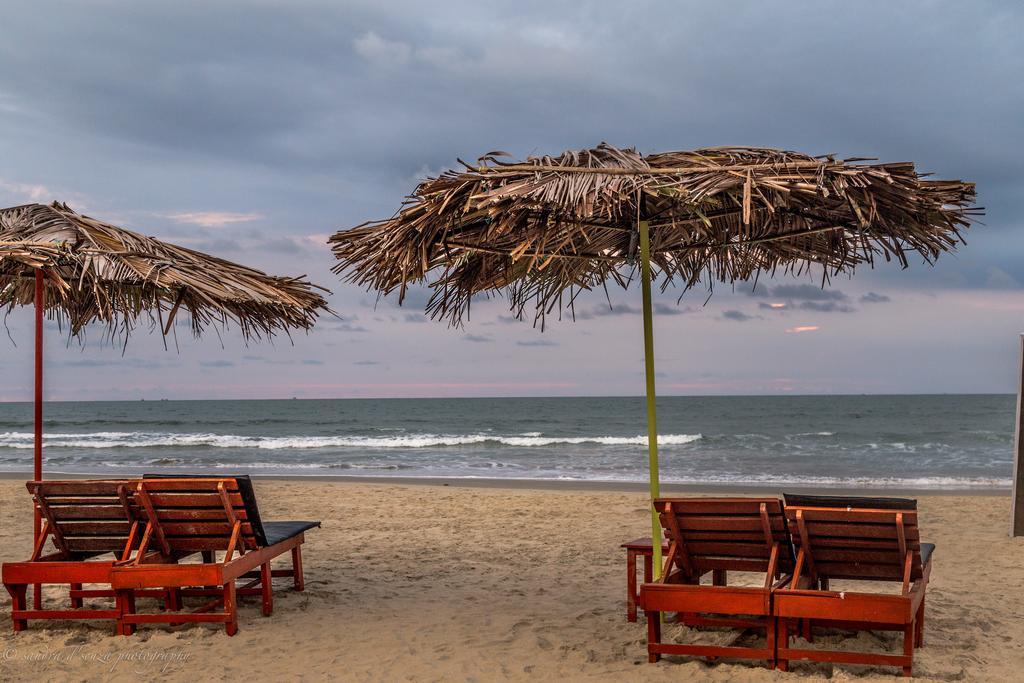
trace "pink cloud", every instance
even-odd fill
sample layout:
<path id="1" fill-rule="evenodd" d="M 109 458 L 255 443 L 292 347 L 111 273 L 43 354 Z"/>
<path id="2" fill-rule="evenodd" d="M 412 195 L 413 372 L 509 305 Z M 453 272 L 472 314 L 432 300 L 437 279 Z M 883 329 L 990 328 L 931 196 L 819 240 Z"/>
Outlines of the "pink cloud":
<path id="1" fill-rule="evenodd" d="M 816 325 L 809 325 L 805 326 L 798 326 L 784 330 L 788 333 L 799 333 L 819 331 L 820 327 Z"/>
<path id="2" fill-rule="evenodd" d="M 263 218 L 263 214 L 255 213 L 244 213 L 211 211 L 213 212 L 186 212 L 166 215 L 166 217 L 180 223 L 194 224 L 202 227 L 213 228 L 223 227 L 230 224 L 249 222 Z"/>
<path id="3" fill-rule="evenodd" d="M 23 198 L 31 202 L 44 202 L 54 198 L 54 192 L 44 185 L 12 182 L 0 179 L 0 190 L 6 191 Z"/>

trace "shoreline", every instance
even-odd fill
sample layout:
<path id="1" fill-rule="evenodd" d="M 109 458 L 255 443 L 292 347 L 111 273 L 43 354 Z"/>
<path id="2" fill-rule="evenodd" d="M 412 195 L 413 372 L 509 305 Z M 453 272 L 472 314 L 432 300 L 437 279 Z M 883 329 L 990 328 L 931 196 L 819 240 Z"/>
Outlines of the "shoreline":
<path id="1" fill-rule="evenodd" d="M 283 474 L 277 475 L 251 474 L 256 480 L 298 483 L 346 483 L 355 484 L 491 489 L 523 491 L 533 490 L 546 491 L 617 492 L 626 493 L 648 491 L 648 483 L 607 480 L 572 480 L 424 477 L 333 475 L 315 474 L 305 475 Z M 705 493 L 756 494 L 781 494 L 789 491 L 810 494 L 908 496 L 953 496 L 1010 497 L 1011 487 L 943 488 L 888 487 L 859 488 L 855 487 L 830 487 L 801 484 L 776 485 L 661 482 L 662 495 Z M 68 479 L 110 478 L 109 474 L 73 473 L 46 473 L 45 478 L 53 479 L 57 476 Z M 31 472 L 0 472 L 0 480 L 27 480 L 31 478 Z M 232 477 L 230 470 L 211 474 L 211 476 Z"/>

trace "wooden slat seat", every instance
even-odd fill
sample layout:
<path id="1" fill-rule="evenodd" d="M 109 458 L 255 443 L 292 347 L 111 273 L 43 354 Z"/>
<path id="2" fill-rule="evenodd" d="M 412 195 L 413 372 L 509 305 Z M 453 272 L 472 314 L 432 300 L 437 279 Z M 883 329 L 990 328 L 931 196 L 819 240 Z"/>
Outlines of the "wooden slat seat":
<path id="1" fill-rule="evenodd" d="M 905 675 L 911 675 L 914 647 L 923 645 L 924 600 L 935 545 L 921 542 L 916 501 L 908 499 L 825 496 L 801 496 L 786 494 L 785 515 L 796 554 L 796 562 L 792 580 L 775 592 L 774 611 L 779 621 L 778 659 L 781 668 L 786 668 L 789 661 L 802 659 L 867 664 L 882 664 L 900 667 Z M 805 637 L 810 638 L 812 625 L 833 625 L 864 630 L 904 630 L 904 651 L 902 655 L 798 649 L 789 647 L 790 628 L 798 619 L 804 623 Z M 834 581 L 865 581 L 900 582 L 900 593 L 837 590 Z"/>
<path id="2" fill-rule="evenodd" d="M 113 588 L 121 594 L 123 633 L 130 636 L 136 624 L 159 622 L 172 623 L 222 621 L 230 636 L 237 632 L 237 594 L 262 594 L 264 615 L 272 612 L 272 577 L 291 576 L 296 590 L 303 590 L 301 551 L 305 531 L 319 526 L 320 522 L 262 522 L 251 481 L 247 476 L 226 477 L 164 475 L 145 475 L 133 492 L 134 503 L 149 524 L 142 548 L 152 547 L 172 555 L 202 551 L 203 563 L 154 564 L 140 561 L 116 568 L 111 577 Z M 133 591 L 151 589 L 157 586 L 166 587 L 174 592 L 173 607 L 158 614 L 137 613 L 129 598 Z M 190 595 L 213 596 L 211 600 L 196 611 L 183 611 L 182 598 Z M 290 552 L 293 567 L 287 570 L 272 570 L 270 564 L 274 558 Z M 236 579 L 256 579 L 240 588 L 236 587 Z M 223 553 L 219 561 L 215 553 Z"/>
<path id="3" fill-rule="evenodd" d="M 774 498 L 665 498 L 654 501 L 669 546 L 660 580 L 641 585 L 639 602 L 647 617 L 649 661 L 656 662 L 664 653 L 712 657 L 763 659 L 773 668 L 775 660 L 775 624 L 771 602 L 772 589 L 786 573 L 792 570 L 794 563 L 781 501 Z M 720 625 L 765 630 L 767 643 L 762 647 L 730 647 L 661 643 L 661 616 L 662 612 L 677 612 L 679 620 L 691 626 Z M 765 576 L 762 585 L 749 586 L 728 585 L 728 572 L 762 572 Z M 701 584 L 701 579 L 710 573 L 712 584 Z"/>

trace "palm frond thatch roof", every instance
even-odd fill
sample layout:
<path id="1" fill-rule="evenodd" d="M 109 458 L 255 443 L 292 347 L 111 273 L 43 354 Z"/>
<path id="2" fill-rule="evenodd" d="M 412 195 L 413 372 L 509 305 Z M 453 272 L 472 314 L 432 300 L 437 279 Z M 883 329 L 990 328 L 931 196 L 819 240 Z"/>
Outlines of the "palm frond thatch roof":
<path id="1" fill-rule="evenodd" d="M 982 210 L 972 207 L 976 193 L 971 182 L 926 179 L 911 163 L 868 163 L 868 159 L 845 159 L 764 148 L 730 147 L 643 155 L 603 143 L 598 148 L 511 162 L 499 151 L 420 183 L 401 210 L 388 220 L 369 222 L 330 238 L 338 262 L 333 269 L 348 280 L 386 294 L 398 289 L 401 300 L 410 284 L 432 279 L 433 295 L 426 310 L 434 317 L 460 324 L 474 294 L 505 292 L 518 316 L 533 301 L 538 319 L 572 301 L 578 290 L 596 287 L 610 279 L 625 287 L 629 282 L 627 267 L 637 255 L 639 220 L 649 221 L 652 267 L 663 288 L 677 282 L 686 289 L 700 283 L 747 281 L 763 273 L 805 273 L 813 263 L 822 266 L 824 279 L 882 259 L 906 266 L 915 254 L 928 263 L 961 243 L 961 233 Z"/>
<path id="2" fill-rule="evenodd" d="M 195 334 L 211 323 L 222 325 L 235 320 L 245 338 L 270 336 L 279 331 L 311 328 L 320 311 L 328 311 L 326 300 L 315 290 L 322 289 L 300 278 L 274 277 L 234 263 L 148 237 L 75 213 L 67 205 L 55 202 L 51 205 L 35 204 L 0 209 L 0 308 L 34 302 L 34 269 L 42 269 L 46 280 L 46 310 L 69 321 L 74 335 L 87 323 L 94 320 L 106 323 L 111 331 L 131 328 L 143 312 L 163 325 L 165 334 L 180 309 L 189 312 Z"/>

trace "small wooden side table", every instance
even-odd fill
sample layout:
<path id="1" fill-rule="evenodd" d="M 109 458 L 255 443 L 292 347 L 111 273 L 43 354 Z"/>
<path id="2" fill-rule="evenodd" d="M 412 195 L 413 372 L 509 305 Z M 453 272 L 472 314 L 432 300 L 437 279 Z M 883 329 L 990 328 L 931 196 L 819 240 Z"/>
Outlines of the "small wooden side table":
<path id="1" fill-rule="evenodd" d="M 651 537 L 644 537 L 620 545 L 627 550 L 627 620 L 634 623 L 637 619 L 637 604 L 639 596 L 637 582 L 637 566 L 636 561 L 638 557 L 643 557 L 643 579 L 645 583 L 653 581 L 653 545 Z M 668 553 L 668 545 L 663 542 L 662 547 L 662 553 Z"/>

